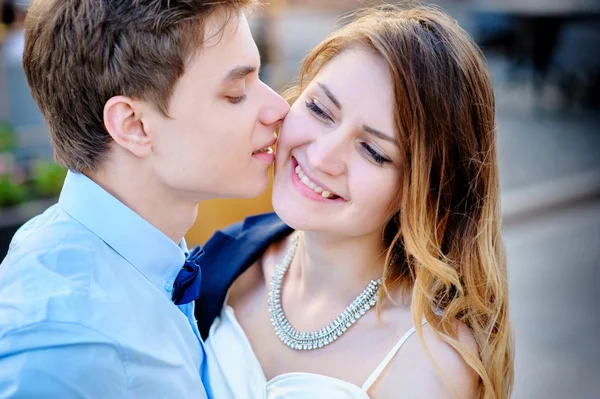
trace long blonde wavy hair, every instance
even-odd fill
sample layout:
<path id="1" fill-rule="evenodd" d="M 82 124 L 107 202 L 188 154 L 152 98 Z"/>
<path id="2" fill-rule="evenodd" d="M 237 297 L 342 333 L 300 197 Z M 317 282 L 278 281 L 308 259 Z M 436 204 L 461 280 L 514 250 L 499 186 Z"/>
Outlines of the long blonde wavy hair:
<path id="1" fill-rule="evenodd" d="M 384 273 L 386 280 L 381 299 L 393 288 L 412 293 L 412 314 L 419 338 L 427 353 L 420 321 L 424 316 L 441 338 L 455 349 L 480 378 L 478 398 L 509 398 L 513 383 L 513 340 L 509 317 L 506 263 L 500 228 L 499 181 L 494 97 L 490 77 L 483 55 L 467 33 L 442 10 L 429 6 L 394 6 L 388 5 L 358 11 L 351 15 L 351 21 L 328 37 L 308 54 L 301 67 L 299 79 L 285 94 L 293 102 L 327 62 L 351 47 L 361 47 L 375 52 L 387 62 L 392 77 L 395 96 L 395 124 L 403 161 L 398 199 L 383 238 L 389 246 Z M 478 345 L 478 353 L 473 353 L 458 340 L 457 321 L 469 327 Z"/>

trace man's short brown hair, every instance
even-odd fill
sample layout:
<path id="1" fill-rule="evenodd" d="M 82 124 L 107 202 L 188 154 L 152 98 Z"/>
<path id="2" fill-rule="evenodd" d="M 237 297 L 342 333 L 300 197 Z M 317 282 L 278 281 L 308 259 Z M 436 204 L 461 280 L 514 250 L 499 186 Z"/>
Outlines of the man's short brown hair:
<path id="1" fill-rule="evenodd" d="M 169 102 L 175 84 L 184 72 L 186 63 L 202 46 L 205 22 L 216 10 L 224 10 L 230 16 L 254 4 L 255 0 L 37 0 L 30 7 L 25 26 L 24 68 L 31 91 L 47 122 L 56 160 L 69 169 L 78 171 L 95 170 L 106 153 L 112 140 L 104 128 L 103 113 L 106 102 L 113 96 L 122 95 L 153 102 L 166 115 Z"/>

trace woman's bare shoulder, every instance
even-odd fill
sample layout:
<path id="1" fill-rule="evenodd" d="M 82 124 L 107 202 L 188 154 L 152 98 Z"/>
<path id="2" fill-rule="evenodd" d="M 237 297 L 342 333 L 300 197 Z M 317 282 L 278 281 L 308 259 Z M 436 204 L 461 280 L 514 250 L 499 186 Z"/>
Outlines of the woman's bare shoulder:
<path id="1" fill-rule="evenodd" d="M 471 369 L 459 353 L 438 335 L 429 324 L 424 324 L 423 329 L 423 336 L 424 342 L 431 356 L 439 368 L 439 371 L 426 353 L 418 338 L 416 333 L 411 336 L 396 355 L 378 386 L 374 386 L 373 398 L 378 399 L 397 397 L 399 391 L 403 392 L 403 397 L 418 398 L 466 398 L 476 398 L 479 379 L 477 374 Z M 469 328 L 465 325 L 457 323 L 459 341 L 470 351 L 476 354 L 478 353 L 476 342 Z"/>

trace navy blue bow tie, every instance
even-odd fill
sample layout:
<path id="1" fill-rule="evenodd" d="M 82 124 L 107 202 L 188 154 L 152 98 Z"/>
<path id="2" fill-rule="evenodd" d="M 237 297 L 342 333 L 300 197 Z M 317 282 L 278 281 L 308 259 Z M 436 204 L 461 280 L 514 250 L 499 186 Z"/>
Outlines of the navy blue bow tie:
<path id="1" fill-rule="evenodd" d="M 178 275 L 174 283 L 172 300 L 177 305 L 187 304 L 188 303 L 194 301 L 198 298 L 200 293 L 201 273 L 199 265 L 203 252 L 200 246 L 196 246 L 189 254 L 182 269 Z"/>

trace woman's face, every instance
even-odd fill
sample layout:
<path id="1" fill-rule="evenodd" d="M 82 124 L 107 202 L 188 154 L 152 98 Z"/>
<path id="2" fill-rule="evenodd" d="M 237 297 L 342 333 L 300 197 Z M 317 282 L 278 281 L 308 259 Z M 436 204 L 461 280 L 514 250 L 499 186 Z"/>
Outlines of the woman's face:
<path id="1" fill-rule="evenodd" d="M 284 222 L 296 229 L 321 232 L 338 235 L 359 236 L 380 233 L 389 216 L 390 207 L 398 194 L 400 170 L 400 152 L 396 142 L 396 134 L 393 115 L 393 84 L 386 62 L 378 55 L 363 49 L 349 49 L 326 64 L 294 104 L 283 124 L 277 148 L 273 202 L 274 209 Z"/>

